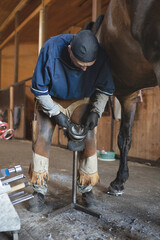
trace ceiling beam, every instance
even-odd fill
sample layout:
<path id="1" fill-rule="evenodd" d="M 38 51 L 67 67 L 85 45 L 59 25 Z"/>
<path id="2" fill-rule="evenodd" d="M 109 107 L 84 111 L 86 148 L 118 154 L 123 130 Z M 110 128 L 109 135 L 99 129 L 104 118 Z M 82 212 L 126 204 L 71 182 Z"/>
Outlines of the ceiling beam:
<path id="1" fill-rule="evenodd" d="M 11 21 L 15 18 L 16 12 L 21 11 L 26 4 L 27 4 L 28 0 L 21 0 L 20 2 L 11 13 L 6 19 L 0 27 L 0 32 L 2 32 Z"/>
<path id="2" fill-rule="evenodd" d="M 37 7 L 22 23 L 16 28 L 17 29 L 13 31 L 0 45 L 0 49 L 2 49 L 11 39 L 15 34 L 17 32 L 18 32 L 30 21 L 38 14 L 42 7 L 43 6 L 45 6 L 51 3 L 53 3 L 57 0 L 44 0 L 44 2 Z"/>

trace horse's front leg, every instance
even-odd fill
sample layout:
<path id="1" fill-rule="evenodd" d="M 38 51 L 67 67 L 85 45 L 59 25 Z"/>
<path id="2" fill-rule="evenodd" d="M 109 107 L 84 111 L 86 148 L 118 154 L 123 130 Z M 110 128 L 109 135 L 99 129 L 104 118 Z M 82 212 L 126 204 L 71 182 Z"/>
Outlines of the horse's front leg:
<path id="1" fill-rule="evenodd" d="M 122 110 L 121 108 L 122 116 L 122 117 L 120 129 L 118 137 L 118 146 L 120 150 L 120 160 L 119 169 L 117 173 L 116 180 L 112 181 L 108 189 L 107 188 L 107 193 L 113 195 L 118 196 L 123 194 L 124 190 L 124 184 L 127 180 L 129 176 L 129 172 L 127 160 L 128 153 L 131 146 L 131 140 L 132 128 L 136 107 L 138 92 L 136 92 L 126 97 L 120 97 L 119 100 L 121 104 Z"/>

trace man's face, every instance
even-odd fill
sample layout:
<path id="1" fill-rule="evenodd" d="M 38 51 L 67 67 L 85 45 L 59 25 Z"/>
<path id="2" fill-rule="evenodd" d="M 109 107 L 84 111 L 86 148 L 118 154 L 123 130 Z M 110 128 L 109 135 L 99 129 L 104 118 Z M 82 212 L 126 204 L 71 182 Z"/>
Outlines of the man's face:
<path id="1" fill-rule="evenodd" d="M 77 59 L 73 54 L 71 48 L 70 44 L 68 47 L 68 49 L 72 63 L 77 67 L 83 70 L 84 71 L 86 71 L 87 67 L 92 66 L 95 62 L 97 60 L 95 60 L 91 62 L 83 62 Z"/>

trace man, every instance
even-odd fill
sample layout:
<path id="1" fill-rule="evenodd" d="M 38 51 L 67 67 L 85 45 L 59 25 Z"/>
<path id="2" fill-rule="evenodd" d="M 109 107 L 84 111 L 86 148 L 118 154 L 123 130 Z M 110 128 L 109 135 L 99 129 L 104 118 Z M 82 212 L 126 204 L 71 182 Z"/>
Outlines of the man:
<path id="1" fill-rule="evenodd" d="M 113 94 L 114 90 L 114 86 L 107 56 L 103 48 L 99 44 L 93 33 L 89 30 L 82 30 L 75 35 L 69 34 L 65 34 L 52 37 L 45 43 L 41 50 L 33 76 L 31 90 L 35 97 L 36 101 L 35 118 L 35 122 L 33 142 L 33 169 L 31 169 L 31 182 L 33 183 L 34 197 L 29 203 L 29 210 L 35 212 L 39 212 L 43 210 L 45 205 L 45 200 L 44 196 L 47 191 L 47 182 L 49 178 L 48 168 L 49 164 L 49 149 L 51 142 L 54 129 L 57 123 L 61 127 L 67 129 L 72 122 L 79 124 L 83 124 L 88 130 L 87 136 L 85 140 L 85 149 L 80 152 L 80 162 L 78 183 L 78 187 L 86 204 L 89 204 L 89 200 L 93 198 L 92 188 L 98 181 L 96 146 L 95 142 L 94 129 L 97 125 L 98 120 L 101 116 L 103 112 L 109 96 Z"/>

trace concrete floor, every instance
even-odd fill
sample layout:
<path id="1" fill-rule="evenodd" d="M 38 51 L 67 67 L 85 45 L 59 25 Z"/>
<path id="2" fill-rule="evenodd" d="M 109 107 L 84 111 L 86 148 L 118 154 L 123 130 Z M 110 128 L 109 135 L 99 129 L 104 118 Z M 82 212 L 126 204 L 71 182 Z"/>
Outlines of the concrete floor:
<path id="1" fill-rule="evenodd" d="M 115 177 L 118 169 L 119 161 L 107 162 L 99 161 L 99 173 L 102 181 L 94 188 L 94 192 L 99 203 L 95 210 L 102 214 L 102 218 L 98 219 L 87 214 L 71 209 L 58 215 L 54 215 L 55 210 L 68 205 L 72 200 L 72 152 L 58 147 L 51 147 L 50 170 L 50 176 L 49 189 L 47 195 L 47 200 L 48 204 L 53 205 L 53 209 L 49 214 L 45 212 L 40 214 L 36 214 L 30 213 L 27 209 L 27 202 L 21 203 L 15 206 L 21 221 L 21 227 L 19 235 L 19 240 L 96 240 L 126 240 L 130 239 L 135 240 L 151 240 L 160 239 L 160 168 L 132 162 L 129 162 L 130 175 L 129 179 L 125 185 L 125 193 L 120 197 L 116 197 L 105 194 L 106 189 L 110 183 Z M 27 175 L 28 167 L 29 163 L 32 159 L 31 142 L 19 140 L 0 140 L 0 168 L 9 168 L 15 165 L 21 164 L 23 168 L 23 173 Z M 5 240 L 12 239 L 11 232 L 0 233 L 0 240 Z M 25 192 L 31 193 L 32 189 L 28 187 Z M 78 202 L 81 203 L 81 196 L 78 192 Z"/>

